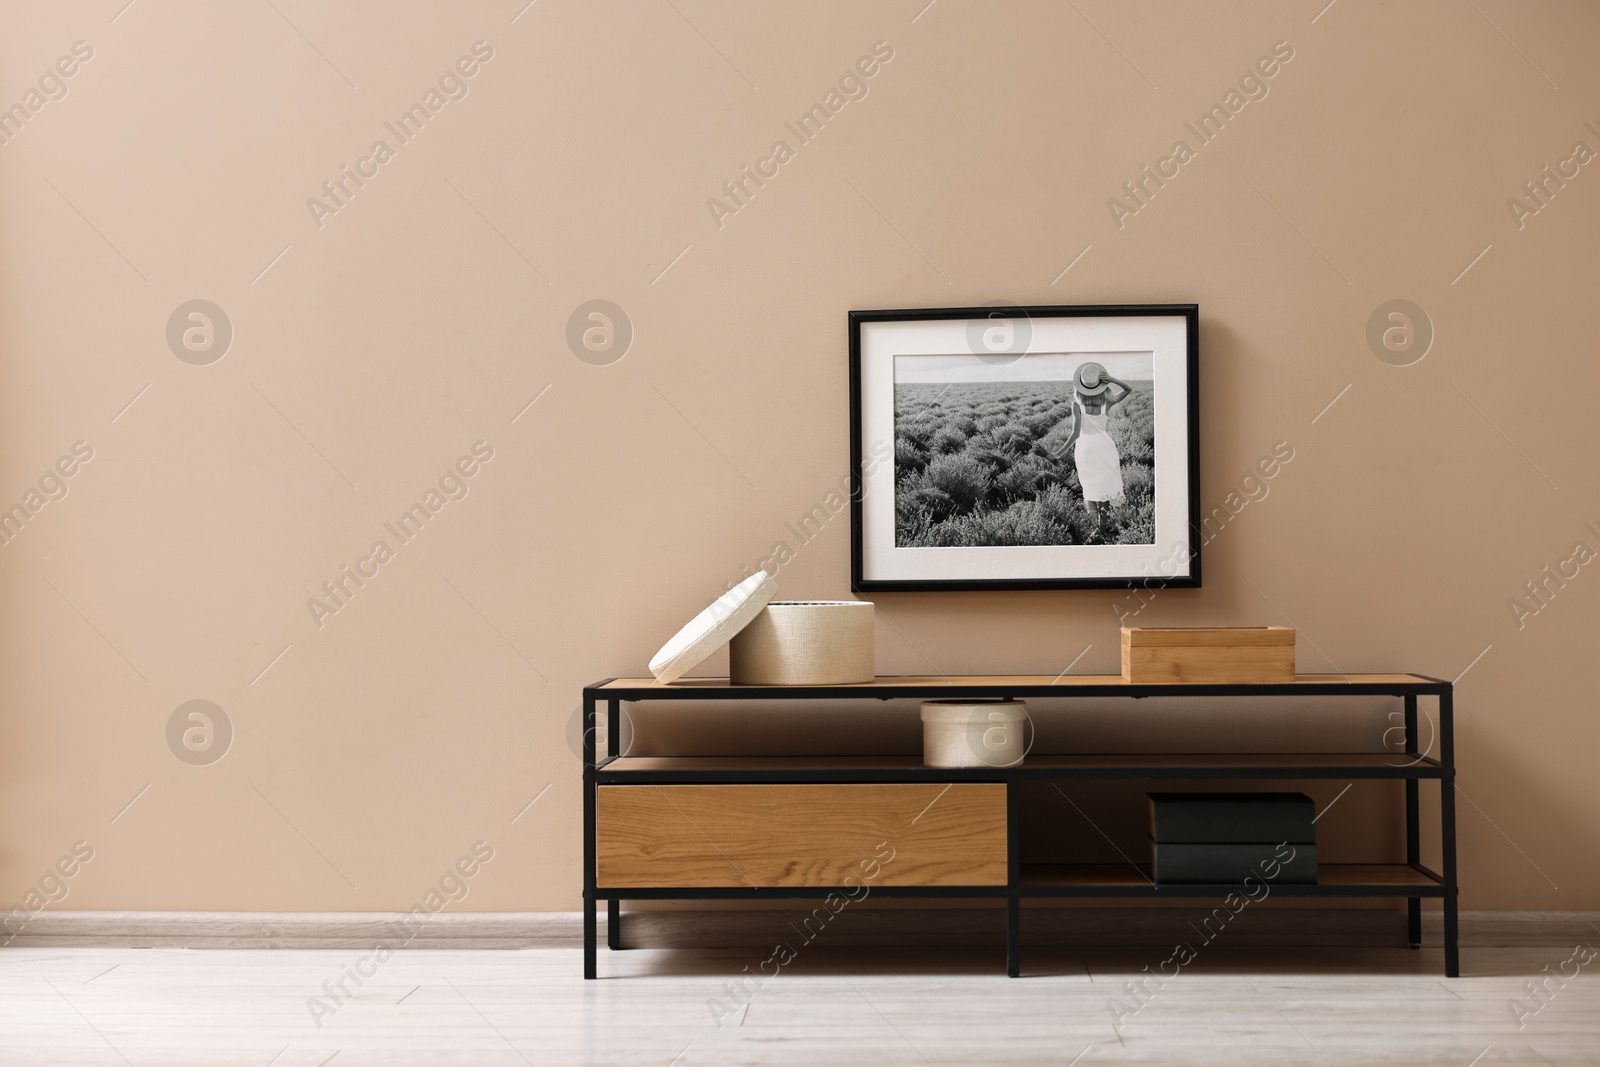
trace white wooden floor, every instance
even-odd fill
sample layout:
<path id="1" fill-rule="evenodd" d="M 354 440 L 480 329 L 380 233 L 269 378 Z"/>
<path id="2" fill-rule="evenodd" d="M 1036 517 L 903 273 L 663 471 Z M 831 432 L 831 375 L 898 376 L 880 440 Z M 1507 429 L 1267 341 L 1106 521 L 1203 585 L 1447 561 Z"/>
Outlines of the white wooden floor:
<path id="1" fill-rule="evenodd" d="M 1600 973 L 1600 960 L 1590 964 L 1518 1028 L 1509 1001 L 1526 998 L 1525 981 L 1568 958 L 1571 948 L 1464 948 L 1466 978 L 1444 981 L 1437 949 L 1214 950 L 1157 992 L 1117 1030 L 1108 1004 L 1128 1001 L 1123 984 L 1166 956 L 1154 951 L 1059 953 L 1040 948 L 1024 955 L 1025 978 L 1007 980 L 999 952 L 824 951 L 819 945 L 714 1024 L 709 1004 L 719 997 L 734 1007 L 723 984 L 760 958 L 747 952 L 640 950 L 601 953 L 601 981 L 582 981 L 578 949 L 412 950 L 382 963 L 350 1002 L 314 1024 L 307 1001 L 364 956 L 358 951 L 8 948 L 0 951 L 0 1064 L 287 1066 L 376 1064 L 634 1064 L 682 1067 L 705 1064 L 982 1064 L 1187 1064 L 1600 1065 Z"/>

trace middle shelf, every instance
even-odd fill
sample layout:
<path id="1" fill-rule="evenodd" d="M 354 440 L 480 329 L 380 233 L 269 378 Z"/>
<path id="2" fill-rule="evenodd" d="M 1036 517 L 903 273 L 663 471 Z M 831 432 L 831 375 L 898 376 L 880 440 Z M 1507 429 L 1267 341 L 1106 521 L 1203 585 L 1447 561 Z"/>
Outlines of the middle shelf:
<path id="1" fill-rule="evenodd" d="M 602 761 L 595 776 L 601 783 L 752 783 L 1004 781 L 1013 778 L 1173 780 L 1190 778 L 1243 779 L 1308 778 L 1374 779 L 1437 779 L 1443 775 L 1438 761 L 1429 757 L 1386 752 L 1368 753 L 1226 753 L 1029 754 L 1023 764 L 1013 768 L 926 768 L 918 756 L 620 756 Z"/>

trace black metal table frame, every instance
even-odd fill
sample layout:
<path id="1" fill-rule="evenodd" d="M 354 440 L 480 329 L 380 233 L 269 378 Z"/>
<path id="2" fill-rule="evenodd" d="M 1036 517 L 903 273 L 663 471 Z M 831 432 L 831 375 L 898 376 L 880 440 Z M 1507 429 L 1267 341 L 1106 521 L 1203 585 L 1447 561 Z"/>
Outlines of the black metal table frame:
<path id="1" fill-rule="evenodd" d="M 1342 778 L 1399 779 L 1405 782 L 1406 864 L 1432 881 L 1431 886 L 1275 885 L 1274 893 L 1302 897 L 1407 897 L 1408 941 L 1420 948 L 1422 898 L 1442 899 L 1445 976 L 1459 977 L 1453 683 L 1420 675 L 1409 675 L 1415 681 L 1340 681 L 1269 684 L 1045 684 L 912 682 L 902 685 L 770 687 L 721 684 L 603 688 L 616 680 L 608 678 L 584 687 L 584 978 L 597 977 L 597 902 L 607 902 L 607 948 L 620 949 L 620 903 L 626 899 L 796 899 L 824 897 L 836 887 L 632 887 L 609 889 L 596 886 L 596 791 L 600 784 L 836 784 L 852 782 L 1003 782 L 1007 788 L 1007 884 L 1003 886 L 883 886 L 873 892 L 884 897 L 1002 898 L 1007 901 L 1007 974 L 1020 975 L 1020 903 L 1023 898 L 1058 897 L 1214 898 L 1237 890 L 1237 886 L 1125 886 L 1023 885 L 1020 858 L 1020 783 L 1027 780 L 1290 779 Z M 1326 766 L 1199 767 L 1195 766 L 1041 767 L 953 769 L 920 768 L 726 769 L 607 771 L 619 755 L 621 703 L 660 700 L 864 699 L 1055 698 L 1144 698 L 1154 696 L 1389 696 L 1403 699 L 1405 750 L 1411 762 L 1377 767 L 1340 766 L 1334 753 Z M 1441 873 L 1420 864 L 1420 781 L 1424 779 L 1440 780 Z M 1418 698 L 1423 695 L 1437 699 L 1439 757 L 1435 759 L 1418 750 Z M 603 700 L 607 705 L 607 754 L 601 760 L 595 751 L 596 711 Z"/>

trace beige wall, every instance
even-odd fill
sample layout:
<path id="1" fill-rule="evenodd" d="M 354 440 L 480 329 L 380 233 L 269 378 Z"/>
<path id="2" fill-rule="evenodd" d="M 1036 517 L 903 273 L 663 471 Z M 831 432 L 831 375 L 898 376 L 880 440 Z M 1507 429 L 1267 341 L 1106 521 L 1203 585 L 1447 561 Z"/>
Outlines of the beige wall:
<path id="1" fill-rule="evenodd" d="M 1507 602 L 1596 525 L 1594 301 L 1600 167 L 1587 166 L 1520 228 L 1506 201 L 1581 140 L 1600 150 L 1596 7 L 1585 3 L 1261 3 L 895 4 L 539 3 L 225 4 L 100 1 L 8 10 L 0 37 L 0 104 L 18 101 L 79 40 L 94 52 L 0 151 L 0 505 L 19 503 L 78 441 L 94 452 L 0 551 L 0 907 L 15 905 L 78 840 L 94 849 L 55 908 L 319 910 L 408 908 L 480 839 L 494 848 L 456 909 L 565 909 L 579 902 L 580 774 L 570 727 L 583 682 L 638 670 L 671 630 L 771 547 L 847 470 L 845 311 L 856 307 L 1195 300 L 1202 308 L 1203 502 L 1216 505 L 1275 441 L 1292 442 L 1297 458 L 1205 551 L 1205 589 L 1160 596 L 1140 623 L 1283 623 L 1301 628 L 1301 668 L 1459 674 L 1463 896 L 1468 907 L 1600 908 L 1600 804 L 1593 666 L 1600 576 L 1586 567 L 1520 627 Z M 1114 593 L 880 596 L 879 672 L 1035 672 L 1116 670 Z M 1371 743 L 1386 709 L 1379 701 L 1334 716 L 1113 707 L 1044 716 L 1053 746 Z M 748 719 L 712 712 L 640 720 L 639 743 L 681 748 L 914 747 L 914 708 Z M 1226 129 L 1120 229 L 1106 203 L 1280 41 L 1294 54 Z M 1368 351 L 1367 316 L 1394 297 L 1419 303 L 1438 331 L 1426 359 L 1395 368 Z M 622 306 L 636 333 L 626 357 L 607 367 L 580 362 L 564 340 L 568 315 L 593 298 Z M 788 597 L 847 595 L 847 519 L 839 518 L 780 571 Z M 194 767 L 168 747 L 168 718 L 195 698 L 218 704 L 236 731 L 225 759 Z M 164 334 L 175 308 L 213 300 L 233 323 L 232 347 L 209 366 L 177 359 Z M 894 55 L 813 143 L 799 147 L 785 128 L 881 40 Z M 480 440 L 494 453 L 411 545 L 384 530 Z M 494 53 L 409 144 L 384 130 L 480 40 Z M 781 137 L 796 157 L 720 228 L 705 202 Z M 314 621 L 306 599 L 382 537 L 396 554 L 337 614 Z M 1330 850 L 1351 856 L 1395 794 L 1359 785 L 1323 826 Z M 306 201 L 384 138 L 395 152 L 337 213 L 314 219 Z M 1135 842 L 1138 817 L 1086 795 L 1089 810 Z M 1098 839 L 1062 811 L 1058 825 L 1091 852 Z"/>

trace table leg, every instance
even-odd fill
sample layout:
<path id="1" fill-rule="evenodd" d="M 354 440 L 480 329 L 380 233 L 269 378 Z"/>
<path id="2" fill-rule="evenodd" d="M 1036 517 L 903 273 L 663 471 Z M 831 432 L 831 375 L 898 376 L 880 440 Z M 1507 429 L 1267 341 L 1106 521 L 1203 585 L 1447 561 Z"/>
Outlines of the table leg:
<path id="1" fill-rule="evenodd" d="M 591 980 L 597 978 L 597 923 L 596 902 L 591 898 L 586 898 L 584 904 L 585 913 L 584 922 L 584 977 Z"/>
<path id="2" fill-rule="evenodd" d="M 592 693 L 585 689 L 583 717 L 584 803 L 583 825 L 584 841 L 584 979 L 596 979 L 596 961 L 597 920 L 595 895 L 596 887 L 596 789 L 595 770 L 596 756 L 595 747 L 596 701 Z"/>
<path id="3" fill-rule="evenodd" d="M 1420 860 L 1419 779 L 1408 777 L 1405 781 L 1406 823 L 1406 862 L 1415 867 Z M 1404 699 L 1405 751 L 1414 761 L 1418 756 L 1418 719 L 1417 696 L 1408 694 Z M 1408 939 L 1412 948 L 1419 948 L 1421 943 L 1421 929 L 1422 901 L 1418 896 L 1407 899 L 1408 925 Z"/>
<path id="4" fill-rule="evenodd" d="M 1458 899 L 1459 893 L 1456 842 L 1456 797 L 1453 722 L 1453 687 L 1446 687 L 1438 699 L 1440 742 L 1440 755 L 1444 776 L 1441 780 L 1441 829 L 1445 896 L 1443 902 L 1445 969 L 1447 977 L 1459 977 L 1460 971 L 1458 936 Z"/>
<path id="5" fill-rule="evenodd" d="M 1007 899 L 1007 976 L 1014 978 L 1020 976 L 1020 902 L 1018 897 L 1012 896 Z"/>
<path id="6" fill-rule="evenodd" d="M 620 901 L 611 898 L 607 903 L 607 946 L 609 950 L 618 950 L 622 948 L 620 937 Z"/>

